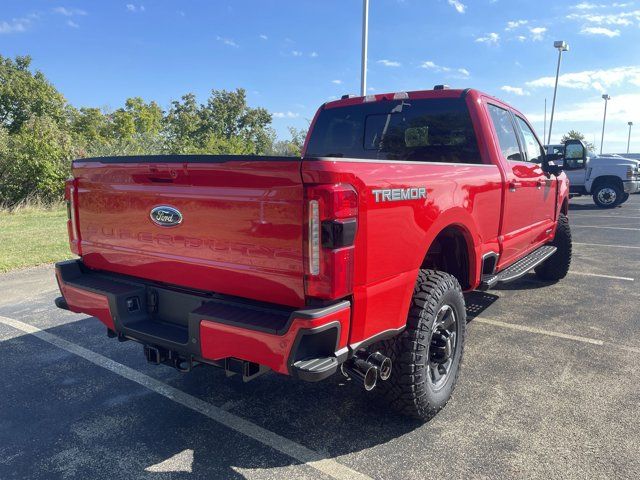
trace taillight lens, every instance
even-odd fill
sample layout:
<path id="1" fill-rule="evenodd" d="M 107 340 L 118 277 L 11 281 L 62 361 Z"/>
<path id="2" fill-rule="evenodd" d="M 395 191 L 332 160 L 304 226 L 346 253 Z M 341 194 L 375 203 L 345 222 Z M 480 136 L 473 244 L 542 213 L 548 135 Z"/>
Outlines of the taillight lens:
<path id="1" fill-rule="evenodd" d="M 352 186 L 344 184 L 335 185 L 314 185 L 306 188 L 307 209 L 307 241 L 308 245 L 306 267 L 306 292 L 308 296 L 325 299 L 334 299 L 343 297 L 353 292 L 354 245 L 357 228 L 358 201 L 357 194 Z"/>
<path id="2" fill-rule="evenodd" d="M 67 227 L 70 245 L 70 250 L 77 255 L 81 255 L 79 240 L 80 240 L 77 222 L 76 202 L 77 198 L 77 183 L 74 178 L 70 178 L 65 183 L 65 199 L 67 207 L 67 217 L 68 215 Z"/>

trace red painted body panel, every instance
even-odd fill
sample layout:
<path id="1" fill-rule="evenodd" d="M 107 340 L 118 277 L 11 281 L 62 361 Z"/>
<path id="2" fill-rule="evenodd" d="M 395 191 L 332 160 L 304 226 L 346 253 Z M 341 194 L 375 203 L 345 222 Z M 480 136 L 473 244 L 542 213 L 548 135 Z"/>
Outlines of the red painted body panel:
<path id="1" fill-rule="evenodd" d="M 90 162 L 74 164 L 74 175 L 78 186 L 79 218 L 83 262 L 90 268 L 115 272 L 192 288 L 293 306 L 304 306 L 302 238 L 303 194 L 298 160 L 265 162 L 186 163 L 165 167 L 175 178 L 172 182 L 150 182 L 150 165 L 145 163 L 105 164 Z M 153 207 L 166 204 L 179 208 L 185 219 L 177 228 L 161 228 L 150 221 L 149 212 Z"/>
<path id="2" fill-rule="evenodd" d="M 360 343 L 383 332 L 404 328 L 417 273 L 434 239 L 446 228 L 456 228 L 466 241 L 469 264 L 468 291 L 480 284 L 483 254 L 498 253 L 500 270 L 553 238 L 561 205 L 569 197 L 567 176 L 550 177 L 536 164 L 504 159 L 486 106 L 490 102 L 525 117 L 499 100 L 476 91 L 446 90 L 407 93 L 409 98 L 452 98 L 464 95 L 478 141 L 480 155 L 479 164 L 456 164 L 338 158 L 305 158 L 304 153 L 315 124 L 315 116 L 300 159 L 244 161 L 164 163 L 121 163 L 75 162 L 73 183 L 66 193 L 73 199 L 75 226 L 69 222 L 71 244 L 89 268 L 106 270 L 176 285 L 300 308 L 311 301 L 305 294 L 305 272 L 309 269 L 307 186 L 340 184 L 354 189 L 357 195 L 357 230 L 353 251 L 353 289 L 350 308 L 320 319 L 294 321 L 289 332 L 279 336 L 203 320 L 200 327 L 203 358 L 214 360 L 234 357 L 266 365 L 278 372 L 287 373 L 287 358 L 298 330 L 338 321 L 342 327 L 339 348 Z M 109 310 L 100 299 L 62 286 L 64 296 L 73 299 L 74 310 L 96 315 L 109 327 Z M 176 228 L 160 228 L 149 219 L 149 211 L 157 205 L 170 205 L 181 210 L 185 221 Z M 426 188 L 426 198 L 376 203 L 373 189 Z M 362 103 L 365 99 L 358 97 L 326 103 L 324 109 Z M 394 94 L 381 94 L 365 101 L 392 99 Z"/>
<path id="3" fill-rule="evenodd" d="M 203 320 L 200 328 L 201 346 L 203 359 L 218 360 L 233 357 L 267 366 L 277 372 L 288 375 L 288 360 L 298 333 L 301 329 L 312 329 L 335 323 L 340 324 L 340 337 L 336 351 L 347 347 L 351 309 L 347 307 L 341 310 L 321 318 L 311 319 L 294 319 L 288 331 L 281 336 L 255 331 Z"/>
<path id="4" fill-rule="evenodd" d="M 114 330 L 114 325 L 108 302 L 107 297 L 68 285 L 56 274 L 60 290 L 68 305 L 70 310 L 77 313 L 83 313 L 97 318 L 109 329 Z"/>

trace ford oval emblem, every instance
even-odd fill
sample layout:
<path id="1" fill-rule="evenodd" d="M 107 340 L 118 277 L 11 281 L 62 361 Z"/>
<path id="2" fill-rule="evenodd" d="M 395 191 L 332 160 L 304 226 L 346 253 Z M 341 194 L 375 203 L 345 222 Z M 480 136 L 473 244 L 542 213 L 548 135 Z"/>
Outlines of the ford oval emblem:
<path id="1" fill-rule="evenodd" d="M 152 209 L 150 213 L 150 218 L 156 225 L 164 227 L 173 227 L 179 225 L 182 221 L 183 218 L 181 212 L 175 208 L 170 206 L 162 205 L 163 206 L 158 206 Z"/>

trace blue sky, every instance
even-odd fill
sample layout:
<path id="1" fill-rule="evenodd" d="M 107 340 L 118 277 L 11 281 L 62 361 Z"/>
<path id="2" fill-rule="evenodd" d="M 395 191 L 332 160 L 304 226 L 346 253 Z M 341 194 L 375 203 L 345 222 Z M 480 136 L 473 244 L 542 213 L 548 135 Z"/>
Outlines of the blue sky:
<path id="1" fill-rule="evenodd" d="M 264 106 L 274 113 L 274 127 L 281 136 L 287 136 L 287 126 L 305 127 L 319 105 L 342 94 L 359 92 L 362 0 L 178 0 L 95 1 L 3 0 L 0 16 L 0 54 L 7 56 L 30 54 L 35 63 L 74 105 L 118 108 L 131 95 L 159 101 L 163 107 L 186 92 L 194 92 L 204 102 L 210 89 L 246 88 L 251 106 Z M 550 108 L 557 55 L 552 42 L 561 38 L 571 45 L 563 59 L 552 142 L 572 127 L 585 133 L 588 140 L 600 144 L 604 91 L 610 95 L 604 151 L 626 151 L 627 121 L 634 121 L 631 150 L 640 152 L 640 0 L 609 2 L 592 1 L 442 0 L 370 0 L 369 84 L 371 93 L 427 89 L 438 83 L 478 88 L 506 100 L 527 114 L 542 137 L 545 96 Z"/>

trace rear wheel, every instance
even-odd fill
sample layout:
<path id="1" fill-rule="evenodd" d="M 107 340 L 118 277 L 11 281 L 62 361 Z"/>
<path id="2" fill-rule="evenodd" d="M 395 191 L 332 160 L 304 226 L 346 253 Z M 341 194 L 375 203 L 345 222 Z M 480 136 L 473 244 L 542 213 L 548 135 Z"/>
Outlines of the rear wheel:
<path id="1" fill-rule="evenodd" d="M 597 186 L 593 193 L 593 200 L 596 205 L 602 208 L 612 208 L 618 205 L 624 193 L 620 187 L 612 183 L 605 183 Z"/>
<path id="2" fill-rule="evenodd" d="M 407 326 L 403 333 L 389 340 L 382 342 L 380 351 L 391 358 L 394 366 L 389 380 L 380 384 L 379 388 L 387 402 L 396 410 L 404 414 L 424 420 L 429 420 L 445 406 L 451 396 L 457 381 L 463 353 L 466 328 L 466 316 L 465 303 L 459 283 L 454 277 L 446 273 L 432 270 L 420 270 L 408 316 Z"/>
<path id="3" fill-rule="evenodd" d="M 541 264 L 534 269 L 535 273 L 540 279 L 548 281 L 556 281 L 562 279 L 567 275 L 571 263 L 572 251 L 572 241 L 570 227 L 567 215 L 560 213 L 558 220 L 558 224 L 553 242 L 549 245 L 555 246 L 557 249 L 555 253 Z"/>

